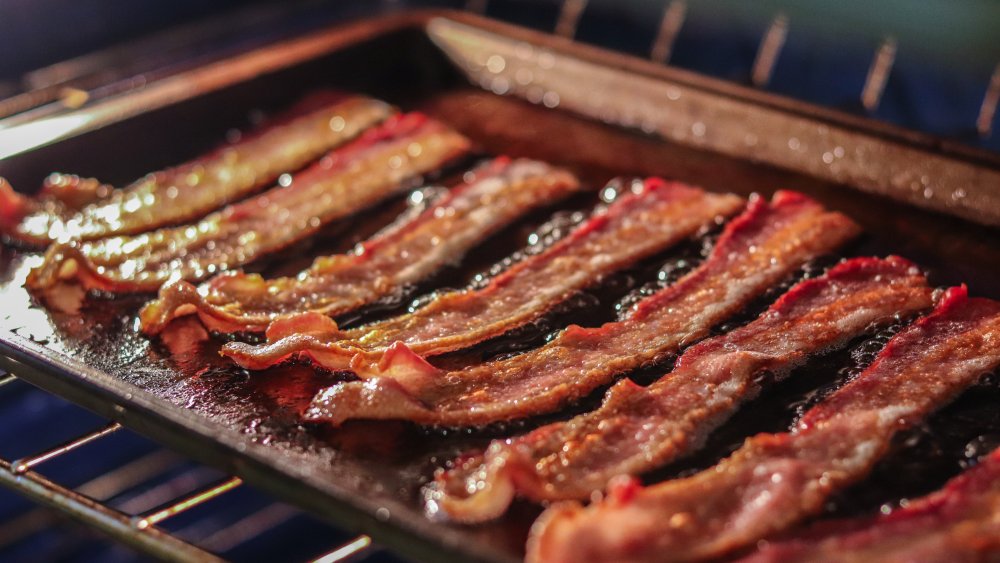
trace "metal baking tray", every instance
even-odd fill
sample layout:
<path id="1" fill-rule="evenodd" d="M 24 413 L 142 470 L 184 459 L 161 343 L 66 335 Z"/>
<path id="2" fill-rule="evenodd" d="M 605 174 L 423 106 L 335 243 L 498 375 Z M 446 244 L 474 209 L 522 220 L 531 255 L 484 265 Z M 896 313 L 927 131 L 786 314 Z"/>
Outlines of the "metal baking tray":
<path id="1" fill-rule="evenodd" d="M 328 87 L 361 92 L 439 117 L 474 139 L 486 153 L 539 158 L 574 170 L 595 190 L 613 176 L 663 175 L 722 192 L 771 194 L 776 189 L 797 189 L 856 219 L 867 233 L 847 254 L 901 254 L 927 267 L 936 285 L 967 283 L 974 294 L 1000 298 L 1000 232 L 989 225 L 1000 225 L 1000 158 L 941 140 L 458 12 L 421 11 L 361 21 L 271 46 L 158 81 L 140 89 L 32 123 L 0 129 L 0 174 L 17 186 L 34 186 L 56 168 L 120 185 L 140 175 L 199 155 L 251 116 L 284 107 L 311 91 Z M 500 522 L 470 528 L 429 521 L 420 511 L 419 490 L 434 468 L 468 446 L 530 426 L 531 422 L 471 431 L 428 430 L 397 423 L 352 423 L 338 429 L 301 425 L 296 415 L 317 389 L 338 377 L 295 364 L 252 375 L 227 365 L 193 319 L 181 322 L 160 340 L 149 341 L 135 332 L 135 313 L 148 296 L 117 298 L 85 296 L 61 312 L 38 307 L 20 286 L 38 254 L 0 249 L 0 367 L 197 459 L 243 477 L 249 483 L 415 559 L 517 561 L 538 508 L 521 502 Z M 958 471 L 966 442 L 1000 439 L 1000 385 L 989 379 L 905 440 L 873 476 L 829 511 L 842 514 L 933 488 Z M 694 459 L 656 473 L 661 478 L 719 458 L 749 431 L 781 428 L 795 415 L 795 401 L 826 384 L 852 355 L 848 352 L 809 364 L 808 374 L 767 394 L 740 414 Z M 490 240 L 481 252 L 415 293 L 467 276 L 519 247 L 541 218 L 532 217 Z M 365 214 L 297 249 L 302 256 L 342 249 L 398 209 L 391 206 Z M 642 267 L 611 280 L 621 287 L 596 290 L 597 300 L 642 283 Z M 294 260 L 254 266 L 267 271 L 294 271 Z M 899 478 L 899 467 L 916 467 L 914 478 Z"/>

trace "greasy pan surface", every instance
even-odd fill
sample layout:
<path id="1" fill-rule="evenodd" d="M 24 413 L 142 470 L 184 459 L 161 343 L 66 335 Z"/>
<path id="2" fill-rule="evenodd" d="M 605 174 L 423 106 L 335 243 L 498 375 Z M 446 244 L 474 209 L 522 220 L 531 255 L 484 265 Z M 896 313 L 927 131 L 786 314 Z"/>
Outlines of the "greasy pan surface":
<path id="1" fill-rule="evenodd" d="M 474 431 L 425 430 L 397 423 L 350 423 L 337 430 L 300 424 L 298 414 L 317 390 L 343 376 L 294 364 L 248 375 L 217 356 L 220 341 L 209 337 L 191 316 L 178 322 L 157 341 L 136 334 L 136 312 L 149 296 L 112 299 L 68 294 L 52 311 L 37 307 L 20 285 L 38 256 L 4 247 L 0 252 L 0 342 L 0 366 L 202 459 L 245 476 L 249 481 L 356 530 L 373 534 L 377 542 L 418 558 L 516 559 L 522 555 L 526 531 L 539 509 L 521 502 L 501 521 L 476 528 L 432 523 L 422 515 L 418 494 L 434 468 L 468 447 L 486 444 L 491 437 L 525 430 L 539 420 Z M 244 127 L 255 112 L 271 112 L 318 88 L 341 88 L 375 96 L 409 109 L 421 109 L 468 134 L 486 153 L 537 158 L 572 169 L 591 187 L 591 195 L 563 203 L 562 209 L 585 209 L 596 200 L 594 192 L 613 176 L 663 175 L 717 191 L 770 194 L 777 189 L 801 190 L 858 221 L 867 233 L 843 255 L 899 254 L 929 269 L 933 284 L 967 283 L 974 295 L 1000 298 L 1000 232 L 790 172 L 674 144 L 551 109 L 474 89 L 418 27 L 386 33 L 300 64 L 136 117 L 0 162 L 0 173 L 21 188 L 38 185 L 45 174 L 58 169 L 121 185 L 142 174 L 195 156 L 212 147 L 232 127 Z M 971 459 L 1000 444 L 1000 384 L 993 377 L 932 418 L 927 427 L 906 436 L 872 477 L 829 504 L 828 513 L 858 514 L 935 489 Z M 754 432 L 783 429 L 818 396 L 870 359 L 890 330 L 805 365 L 797 376 L 767 391 L 717 432 L 702 453 L 651 475 L 656 481 L 712 464 Z M 540 343 L 547 333 L 575 321 L 589 326 L 613 318 L 615 302 L 655 278 L 661 265 L 698 256 L 699 240 L 609 279 L 574 302 L 578 308 L 554 313 L 535 326 L 439 362 L 459 364 Z M 464 281 L 521 247 L 554 209 L 534 214 L 489 240 L 467 260 L 415 289 L 405 298 L 340 321 L 357 322 L 404 310 L 412 297 Z M 294 257 L 251 266 L 269 275 L 294 272 L 318 254 L 345 250 L 389 221 L 405 204 L 397 200 L 332 228 L 295 249 Z M 670 369 L 666 361 L 632 376 L 643 382 Z M 742 316 L 750 319 L 760 306 Z"/>

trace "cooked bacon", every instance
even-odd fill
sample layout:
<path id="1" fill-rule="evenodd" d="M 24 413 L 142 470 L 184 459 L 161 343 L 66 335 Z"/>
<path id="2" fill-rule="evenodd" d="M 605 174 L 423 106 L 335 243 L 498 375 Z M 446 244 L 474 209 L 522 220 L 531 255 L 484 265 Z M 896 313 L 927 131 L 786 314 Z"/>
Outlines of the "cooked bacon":
<path id="1" fill-rule="evenodd" d="M 46 197 L 44 191 L 40 199 L 22 196 L 0 186 L 0 200 L 7 211 L 0 214 L 0 232 L 25 244 L 44 245 L 54 241 L 91 240 L 118 235 L 130 235 L 199 218 L 227 203 L 256 191 L 274 181 L 280 174 L 295 171 L 392 115 L 395 111 L 385 103 L 362 97 L 338 98 L 335 104 L 328 100 L 321 108 L 298 109 L 295 117 L 282 119 L 234 144 L 222 147 L 203 157 L 177 167 L 151 174 L 120 190 L 109 190 L 80 209 L 62 197 Z M 84 188 L 95 181 L 85 180 Z"/>
<path id="2" fill-rule="evenodd" d="M 76 175 L 56 173 L 52 173 L 46 178 L 40 192 L 33 198 L 45 205 L 60 206 L 63 210 L 78 211 L 91 204 L 109 197 L 113 193 L 114 187 L 92 178 L 84 178 Z M 52 207 L 54 213 L 59 213 L 56 207 Z"/>
<path id="3" fill-rule="evenodd" d="M 524 259 L 493 279 L 486 287 L 442 294 L 417 311 L 370 325 L 342 332 L 325 316 L 302 316 L 279 321 L 268 328 L 269 345 L 255 347 L 240 343 L 231 343 L 222 350 L 244 368 L 261 369 L 295 354 L 301 354 L 330 369 L 353 369 L 366 375 L 377 374 L 378 364 L 386 350 L 395 342 L 402 342 L 414 353 L 424 357 L 463 348 L 499 335 L 532 321 L 575 292 L 605 275 L 679 242 L 716 218 L 734 214 L 743 203 L 737 196 L 711 194 L 680 184 L 649 178 L 637 191 L 622 195 L 608 207 L 599 211 L 564 238 L 544 251 Z"/>
<path id="4" fill-rule="evenodd" d="M 644 488 L 630 477 L 611 483 L 607 498 L 585 509 L 575 501 L 554 505 L 536 521 L 529 542 L 529 561 L 572 561 L 593 560 L 640 561 L 695 560 L 716 557 L 783 530 L 819 511 L 830 494 L 864 478 L 888 447 L 893 435 L 920 422 L 927 415 L 979 380 L 980 376 L 1000 364 L 1000 302 L 984 299 L 969 299 L 964 287 L 949 289 L 933 312 L 894 337 L 865 372 L 807 412 L 789 433 L 759 434 L 714 467 L 693 476 Z"/>
<path id="5" fill-rule="evenodd" d="M 53 215 L 67 215 L 71 212 L 80 210 L 87 205 L 106 198 L 112 194 L 113 187 L 96 180 L 73 175 L 54 173 L 45 179 L 42 189 L 31 197 L 16 193 L 13 188 L 4 178 L 0 178 L 0 233 L 4 232 L 3 226 L 17 224 L 28 213 L 45 213 Z"/>
<path id="6" fill-rule="evenodd" d="M 423 424 L 476 425 L 546 413 L 573 401 L 610 382 L 614 376 L 675 352 L 679 347 L 703 337 L 711 327 L 745 306 L 748 302 L 811 258 L 827 253 L 858 232 L 856 225 L 843 215 L 827 212 L 813 200 L 792 192 L 778 192 L 772 204 L 755 197 L 747 211 L 729 224 L 708 260 L 678 282 L 637 303 L 623 320 L 592 329 L 572 325 L 545 346 L 509 359 L 482 364 L 454 372 L 441 372 L 399 343 L 391 346 L 380 363 L 381 374 L 363 381 L 343 383 L 318 393 L 306 415 L 308 419 L 338 423 L 350 418 L 408 419 Z"/>
<path id="7" fill-rule="evenodd" d="M 900 258 L 859 258 L 840 263 L 823 276 L 797 284 L 752 323 L 694 346 L 681 356 L 672 372 L 646 388 L 625 379 L 609 389 L 599 410 L 541 427 L 522 437 L 494 441 L 483 455 L 461 458 L 452 470 L 438 474 L 436 487 L 428 494 L 428 512 L 464 522 L 481 521 L 499 516 L 517 493 L 536 501 L 589 498 L 592 492 L 603 490 L 610 478 L 623 474 L 637 475 L 666 464 L 698 448 L 706 436 L 760 390 L 759 376 L 766 372 L 780 379 L 810 355 L 841 345 L 874 325 L 932 306 L 931 290 L 915 266 Z"/>
<path id="8" fill-rule="evenodd" d="M 13 242 L 23 245 L 33 245 L 31 241 L 14 236 L 12 232 L 22 219 L 30 214 L 58 217 L 67 217 L 87 205 L 108 197 L 113 191 L 113 187 L 93 179 L 82 178 L 72 175 L 54 173 L 47 177 L 41 190 L 31 197 L 17 193 L 7 180 L 0 176 L 0 237 L 6 242 Z"/>
<path id="9" fill-rule="evenodd" d="M 467 180 L 422 212 L 394 226 L 361 245 L 354 253 L 320 258 L 308 269 L 295 276 L 266 280 L 259 275 L 234 272 L 218 276 L 197 288 L 184 280 L 167 284 L 160 290 L 160 298 L 147 306 L 141 314 L 142 329 L 149 334 L 158 333 L 173 317 L 196 312 L 207 327 L 220 332 L 263 331 L 271 320 L 283 315 L 305 311 L 325 319 L 332 315 L 346 312 L 398 292 L 406 285 L 416 283 L 444 265 L 463 255 L 473 246 L 528 211 L 562 198 L 579 188 L 579 182 L 569 173 L 537 161 L 508 159 L 502 156 L 470 174 Z"/>
<path id="10" fill-rule="evenodd" d="M 402 189 L 408 180 L 438 168 L 467 150 L 470 141 L 449 128 L 420 114 L 408 114 L 388 121 L 346 146 L 331 152 L 317 163 L 295 177 L 289 187 L 278 187 L 212 214 L 197 223 L 133 236 L 112 237 L 95 241 L 58 243 L 50 247 L 42 264 L 29 275 L 28 286 L 34 289 L 44 289 L 64 280 L 76 279 L 86 288 L 113 292 L 152 291 L 170 279 L 192 280 L 247 263 L 264 255 L 275 252 L 316 232 L 321 226 L 386 198 Z"/>
<path id="11" fill-rule="evenodd" d="M 875 518 L 823 523 L 796 538 L 764 544 L 758 552 L 744 559 L 743 563 L 822 562 L 893 562 L 956 563 L 1000 560 L 1000 450 L 995 450 L 978 465 L 951 480 L 940 490 L 926 497 L 912 501 L 905 507 Z"/>

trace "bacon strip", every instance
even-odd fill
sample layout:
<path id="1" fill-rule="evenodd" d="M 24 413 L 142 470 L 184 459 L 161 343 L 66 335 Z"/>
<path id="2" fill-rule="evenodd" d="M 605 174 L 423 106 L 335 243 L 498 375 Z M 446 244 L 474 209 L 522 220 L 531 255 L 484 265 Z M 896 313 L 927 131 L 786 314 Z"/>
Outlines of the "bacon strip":
<path id="1" fill-rule="evenodd" d="M 28 197 L 15 191 L 7 180 L 0 176 L 0 242 L 11 242 L 25 246 L 41 245 L 41 241 L 31 241 L 23 237 L 17 238 L 12 233 L 25 217 L 32 214 L 66 218 L 88 205 L 107 198 L 113 193 L 114 188 L 95 179 L 57 173 L 53 173 L 46 178 L 40 191 L 32 196 Z"/>
<path id="2" fill-rule="evenodd" d="M 463 255 L 476 244 L 530 210 L 559 199 L 580 188 L 579 182 L 569 173 L 540 162 L 501 157 L 476 171 L 464 182 L 421 213 L 393 227 L 361 245 L 355 253 L 318 258 L 310 268 L 295 276 L 266 280 L 259 275 L 235 272 L 218 276 L 198 288 L 185 281 L 167 284 L 161 290 L 159 299 L 149 304 L 141 313 L 142 327 L 147 334 L 157 334 L 176 316 L 196 312 L 207 327 L 222 332 L 263 331 L 271 320 L 291 313 L 310 311 L 306 319 L 344 313 L 398 292 L 406 285 L 416 283 L 444 265 Z"/>
<path id="3" fill-rule="evenodd" d="M 349 331 L 338 331 L 333 321 L 325 317 L 305 316 L 279 321 L 268 328 L 269 345 L 255 347 L 242 343 L 231 343 L 222 350 L 244 368 L 262 369 L 295 354 L 307 356 L 317 363 L 331 369 L 352 369 L 368 374 L 377 373 L 378 365 L 387 349 L 395 342 L 402 342 L 415 354 L 425 357 L 471 346 L 530 322 L 593 281 L 677 243 L 717 217 L 734 214 L 743 203 L 737 196 L 711 194 L 680 184 L 649 178 L 638 191 L 623 195 L 548 249 L 522 260 L 492 280 L 485 288 L 443 293 L 415 312 Z"/>
<path id="4" fill-rule="evenodd" d="M 112 236 L 135 234 L 199 218 L 229 202 L 250 194 L 274 181 L 282 173 L 293 172 L 394 114 L 394 108 L 382 102 L 362 97 L 341 98 L 335 103 L 327 103 L 304 114 L 302 108 L 296 112 L 297 117 L 282 119 L 234 144 L 222 147 L 205 156 L 174 168 L 151 174 L 120 190 L 110 190 L 80 209 L 59 197 L 30 198 L 17 194 L 0 183 L 0 202 L 6 211 L 0 214 L 0 231 L 25 244 L 44 245 L 54 241 L 91 240 Z"/>
<path id="5" fill-rule="evenodd" d="M 350 144 L 329 154 L 307 170 L 297 175 L 289 187 L 278 187 L 212 214 L 197 223 L 133 236 L 113 237 L 96 241 L 60 243 L 50 246 L 43 263 L 28 276 L 28 286 L 33 289 L 49 288 L 62 280 L 77 279 L 85 288 L 116 292 L 153 291 L 169 279 L 194 280 L 247 263 L 311 235 L 324 225 L 386 198 L 402 189 L 408 180 L 438 168 L 448 161 L 466 152 L 470 141 L 449 128 L 420 114 L 409 114 L 387 121 Z"/>
<path id="6" fill-rule="evenodd" d="M 978 465 L 951 480 L 938 492 L 911 502 L 905 507 L 873 519 L 862 519 L 823 524 L 798 538 L 765 544 L 757 553 L 744 559 L 743 563 L 759 563 L 857 561 L 946 563 L 1000 560 L 1000 450 L 995 450 Z"/>
<path id="7" fill-rule="evenodd" d="M 484 454 L 459 460 L 451 471 L 437 474 L 437 487 L 428 494 L 428 512 L 464 522 L 477 522 L 500 516 L 517 492 L 535 501 L 588 498 L 594 490 L 603 490 L 610 479 L 621 474 L 637 475 L 666 464 L 698 448 L 708 434 L 731 416 L 741 404 L 760 393 L 759 376 L 766 371 L 780 379 L 810 355 L 839 346 L 876 324 L 932 306 L 931 289 L 914 265 L 896 256 L 887 259 L 859 258 L 843 262 L 821 277 L 798 283 L 752 323 L 694 346 L 679 358 L 673 371 L 646 388 L 625 379 L 610 388 L 600 409 L 566 421 L 550 424 L 518 438 L 494 441 Z"/>
<path id="8" fill-rule="evenodd" d="M 755 435 L 732 455 L 714 467 L 689 478 L 671 481 L 644 488 L 630 477 L 611 485 L 607 499 L 585 508 L 573 501 L 552 506 L 536 523 L 529 541 L 529 561 L 571 561 L 594 560 L 639 561 L 694 560 L 716 557 L 780 531 L 821 510 L 830 494 L 864 478 L 883 454 L 895 433 L 919 423 L 926 415 L 952 399 L 1000 363 L 1000 303 L 985 299 L 968 299 L 965 287 L 950 288 L 934 311 L 892 339 L 864 373 L 806 413 L 789 433 Z"/>
<path id="9" fill-rule="evenodd" d="M 827 253 L 857 233 L 857 226 L 843 215 L 827 212 L 813 200 L 792 192 L 778 192 L 772 205 L 756 197 L 746 212 L 729 224 L 708 260 L 678 282 L 637 303 L 625 319 L 592 329 L 572 325 L 545 346 L 506 360 L 490 362 L 455 372 L 441 372 L 399 344 L 390 348 L 381 363 L 382 374 L 361 382 L 342 383 L 319 393 L 306 414 L 307 419 L 338 423 L 350 418 L 406 419 L 420 423 L 459 426 L 484 424 L 552 411 L 585 395 L 624 372 L 656 360 L 705 335 L 711 327 L 745 306 L 748 302 L 811 258 Z"/>

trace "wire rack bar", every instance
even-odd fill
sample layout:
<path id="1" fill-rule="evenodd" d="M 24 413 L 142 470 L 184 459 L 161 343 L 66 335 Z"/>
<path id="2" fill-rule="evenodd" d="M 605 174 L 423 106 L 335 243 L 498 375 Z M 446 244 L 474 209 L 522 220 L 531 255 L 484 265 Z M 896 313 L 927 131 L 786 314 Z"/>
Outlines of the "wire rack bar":
<path id="1" fill-rule="evenodd" d="M 896 57 L 897 45 L 895 38 L 888 37 L 879 46 L 868 72 L 861 96 L 862 105 L 867 111 L 871 112 L 878 108 Z"/>
<path id="2" fill-rule="evenodd" d="M 664 64 L 668 62 L 678 35 L 685 21 L 687 10 L 687 2 L 683 0 L 672 0 L 666 9 L 656 36 L 650 50 L 650 60 Z"/>
<path id="3" fill-rule="evenodd" d="M 789 20 L 784 14 L 778 14 L 772 21 L 764 35 L 759 48 L 752 68 L 751 79 L 753 84 L 758 87 L 764 87 L 769 83 L 779 55 L 787 37 Z"/>
<path id="4" fill-rule="evenodd" d="M 1000 103 L 1000 63 L 995 68 L 992 75 L 978 115 L 976 125 L 977 131 L 982 138 L 988 138 L 992 133 L 993 125 L 997 111 L 998 103 Z"/>
<path id="5" fill-rule="evenodd" d="M 568 39 L 574 39 L 580 19 L 587 5 L 587 0 L 565 0 L 562 5 L 554 31 L 554 34 Z"/>
<path id="6" fill-rule="evenodd" d="M 193 508 L 234 489 L 242 485 L 243 481 L 240 477 L 232 477 L 188 496 L 178 501 L 173 501 L 167 506 L 156 510 L 135 519 L 135 526 L 139 529 L 146 529 Z"/>
<path id="7" fill-rule="evenodd" d="M 19 459 L 12 462 L 12 471 L 16 474 L 22 474 L 41 464 L 113 433 L 121 429 L 121 424 L 117 422 L 113 422 L 100 429 L 68 441 L 60 445 L 53 448 L 32 456 Z"/>
<path id="8" fill-rule="evenodd" d="M 370 537 L 366 535 L 362 535 L 349 542 L 329 553 L 314 560 L 312 563 L 339 563 L 368 550 L 372 545 L 372 541 Z"/>
<path id="9" fill-rule="evenodd" d="M 53 482 L 33 471 L 15 472 L 11 462 L 0 458 L 0 484 L 40 504 L 51 507 L 92 528 L 100 531 L 115 539 L 160 559 L 171 561 L 213 562 L 222 560 L 216 556 L 154 527 L 139 529 L 134 525 L 134 519 L 91 498 Z"/>
<path id="10" fill-rule="evenodd" d="M 76 489 L 82 495 L 105 502 L 109 499 L 133 487 L 140 485 L 174 466 L 181 459 L 170 450 L 158 450 L 120 466 L 89 481 Z M 12 518 L 0 525 L 0 549 L 13 544 L 57 521 L 56 514 L 45 508 L 39 507 L 18 517 Z"/>

